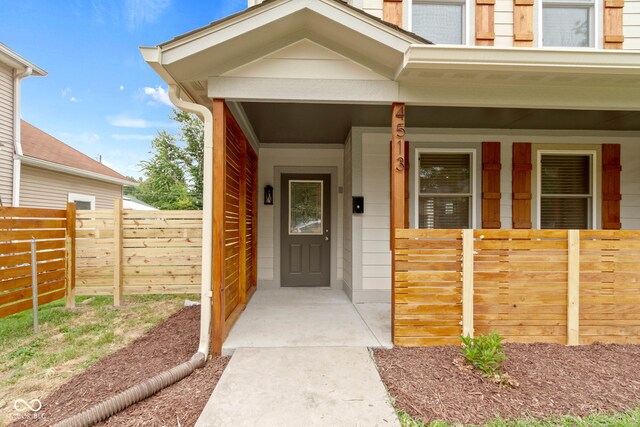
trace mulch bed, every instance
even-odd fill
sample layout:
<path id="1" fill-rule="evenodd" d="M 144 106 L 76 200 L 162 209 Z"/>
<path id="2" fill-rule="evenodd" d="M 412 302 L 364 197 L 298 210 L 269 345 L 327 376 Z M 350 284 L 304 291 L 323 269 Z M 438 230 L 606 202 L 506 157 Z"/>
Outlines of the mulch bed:
<path id="1" fill-rule="evenodd" d="M 512 419 L 528 416 L 538 418 L 567 415 L 581 416 L 600 411 L 625 411 L 640 406 L 640 345 L 596 345 L 575 347 L 545 344 L 506 344 L 507 359 L 503 369 L 520 384 L 514 389 L 504 388 L 454 364 L 454 360 L 460 357 L 459 347 L 401 348 L 374 351 L 374 356 L 383 381 L 396 402 L 396 406 L 413 417 L 428 422 L 439 420 L 452 423 L 481 424 L 498 417 Z"/>
<path id="2" fill-rule="evenodd" d="M 144 380 L 190 359 L 197 349 L 199 340 L 200 307 L 195 306 L 185 308 L 176 313 L 128 346 L 104 358 L 81 374 L 76 376 L 42 401 L 41 419 L 16 422 L 11 426 L 47 426 L 80 412 Z M 205 367 L 148 399 L 138 403 L 100 424 L 104 426 L 160 426 L 173 425 L 190 426 L 194 425 L 219 379 L 229 359 L 222 357 L 209 361 Z"/>

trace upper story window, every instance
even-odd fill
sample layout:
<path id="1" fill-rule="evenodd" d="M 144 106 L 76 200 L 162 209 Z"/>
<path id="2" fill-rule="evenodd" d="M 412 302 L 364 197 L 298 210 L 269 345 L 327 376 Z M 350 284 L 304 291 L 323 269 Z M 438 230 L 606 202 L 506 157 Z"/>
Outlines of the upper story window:
<path id="1" fill-rule="evenodd" d="M 540 229 L 588 229 L 593 227 L 594 186 L 593 167 L 593 154 L 581 153 L 559 153 L 549 152 L 540 154 L 539 161 L 540 190 L 539 199 Z"/>
<path id="2" fill-rule="evenodd" d="M 466 44 L 466 39 L 467 5 L 465 0 L 413 0 L 411 10 L 411 19 L 412 31 L 424 38 L 436 44 Z"/>
<path id="3" fill-rule="evenodd" d="M 472 174 L 473 155 L 469 152 L 421 152 L 419 156 L 418 176 L 416 181 L 418 187 L 417 210 L 418 228 L 472 228 L 473 183 Z"/>
<path id="4" fill-rule="evenodd" d="M 549 47 L 595 47 L 595 32 L 596 13 L 595 0 L 542 0 L 541 24 L 542 36 L 542 46 Z"/>

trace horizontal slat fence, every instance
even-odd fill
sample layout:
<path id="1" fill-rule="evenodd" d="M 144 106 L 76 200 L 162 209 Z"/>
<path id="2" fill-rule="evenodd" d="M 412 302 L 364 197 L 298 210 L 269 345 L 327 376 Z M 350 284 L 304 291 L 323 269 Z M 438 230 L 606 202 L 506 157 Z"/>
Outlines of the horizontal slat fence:
<path id="1" fill-rule="evenodd" d="M 79 212 L 77 219 L 77 295 L 115 295 L 117 301 L 122 294 L 168 294 L 199 293 L 201 284 L 202 211 L 148 211 L 120 210 L 117 202 L 113 210 Z"/>
<path id="2" fill-rule="evenodd" d="M 456 344 L 464 330 L 478 335 L 496 331 L 512 342 L 539 342 L 571 344 L 608 343 L 640 343 L 640 231 L 590 230 L 432 230 L 398 229 L 396 233 L 396 246 L 394 288 L 394 341 L 396 345 L 409 346 Z"/>
<path id="3" fill-rule="evenodd" d="M 37 283 L 39 304 L 44 304 L 66 297 L 67 247 L 67 210 L 60 210 L 25 208 L 0 207 L 0 318 L 32 308 L 32 295 L 31 239 L 36 238 Z"/>
<path id="4" fill-rule="evenodd" d="M 395 269 L 396 273 L 394 334 L 397 345 L 412 346 L 441 345 L 455 344 L 459 342 L 458 337 L 461 333 L 460 326 L 462 315 L 462 267 L 461 263 L 462 253 L 462 235 L 460 230 L 407 230 L 397 230 Z"/>

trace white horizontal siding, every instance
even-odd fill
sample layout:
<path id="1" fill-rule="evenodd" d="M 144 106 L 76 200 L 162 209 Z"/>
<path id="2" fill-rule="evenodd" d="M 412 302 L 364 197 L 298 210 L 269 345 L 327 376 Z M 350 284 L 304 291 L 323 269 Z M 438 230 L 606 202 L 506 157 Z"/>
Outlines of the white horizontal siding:
<path id="1" fill-rule="evenodd" d="M 0 201 L 3 206 L 11 205 L 12 199 L 13 164 L 14 140 L 14 86 L 13 71 L 14 70 L 0 63 Z"/>
<path id="2" fill-rule="evenodd" d="M 363 0 L 362 5 L 363 3 L 363 10 L 368 13 L 379 18 L 383 18 L 383 0 Z"/>
<path id="3" fill-rule="evenodd" d="M 496 0 L 495 5 L 495 13 L 494 17 L 495 27 L 495 38 L 494 45 L 497 47 L 513 47 L 513 23 L 513 0 Z"/>
<path id="4" fill-rule="evenodd" d="M 622 161 L 621 190 L 622 194 L 621 219 L 623 229 L 640 229 L 640 145 L 635 137 L 625 137 L 623 133 L 608 132 L 599 134 L 582 132 L 580 136 L 572 136 L 563 131 L 554 136 L 548 132 L 502 131 L 489 133 L 484 130 L 442 130 L 414 129 L 405 136 L 411 142 L 412 147 L 457 148 L 463 146 L 477 148 L 479 158 L 481 154 L 479 148 L 482 141 L 501 141 L 501 227 L 507 229 L 512 227 L 511 201 L 512 147 L 513 142 L 530 142 L 537 145 L 544 144 L 552 148 L 554 144 L 562 144 L 564 149 L 569 145 L 588 145 L 597 146 L 604 143 L 621 143 Z M 390 213 L 388 164 L 390 131 L 381 129 L 352 133 L 360 136 L 361 140 L 353 139 L 354 147 L 361 143 L 362 159 L 353 158 L 353 168 L 362 168 L 362 183 L 365 200 L 365 212 L 362 216 L 362 234 L 354 233 L 353 247 L 357 246 L 356 238 L 361 239 L 361 257 L 353 256 L 353 271 L 362 271 L 362 290 L 390 290 L 391 260 L 389 244 L 389 225 Z M 416 223 L 413 217 L 414 206 L 410 204 L 411 224 Z M 481 171 L 476 167 L 476 178 L 480 184 Z M 413 182 L 415 169 L 412 167 L 410 171 Z M 477 223 L 481 221 L 478 209 Z M 533 182 L 534 198 L 536 190 Z M 482 162 L 478 157 L 476 164 Z M 409 165 L 416 165 L 415 160 Z M 359 278 L 353 277 L 355 283 Z"/>
<path id="5" fill-rule="evenodd" d="M 626 50 L 640 50 L 640 0 L 625 0 L 625 3 L 623 11 L 623 29 L 624 41 L 623 48 Z"/>
<path id="6" fill-rule="evenodd" d="M 263 193 L 262 189 L 267 185 L 275 186 L 275 167 L 318 167 L 323 166 L 336 167 L 338 171 L 338 182 L 331 185 L 334 192 L 338 187 L 343 185 L 344 150 L 340 148 L 308 148 L 303 145 L 285 148 L 270 148 L 265 144 L 259 150 L 259 192 L 259 200 L 262 201 Z M 258 209 L 258 277 L 259 283 L 269 286 L 281 286 L 273 282 L 276 278 L 275 265 L 276 259 L 274 251 L 275 243 L 275 232 L 274 225 L 275 205 L 265 205 L 261 202 Z M 343 251 L 344 238 L 343 229 L 344 214 L 343 209 L 343 194 L 337 194 L 338 206 L 331 209 L 337 209 L 336 239 L 337 252 L 335 261 L 337 281 L 341 286 L 343 279 L 344 256 Z M 276 194 L 274 202 L 278 202 L 279 198 Z"/>
<path id="7" fill-rule="evenodd" d="M 96 196 L 96 209 L 113 209 L 114 200 L 122 197 L 122 186 L 96 180 L 29 166 L 23 164 L 21 170 L 20 203 L 21 207 L 34 207 L 63 209 L 66 205 L 69 193 Z"/>

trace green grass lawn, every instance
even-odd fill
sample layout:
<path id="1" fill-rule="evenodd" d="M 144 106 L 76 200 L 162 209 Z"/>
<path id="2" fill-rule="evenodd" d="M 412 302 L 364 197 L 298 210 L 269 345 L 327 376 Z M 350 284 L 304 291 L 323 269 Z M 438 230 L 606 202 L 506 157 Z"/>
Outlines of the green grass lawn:
<path id="1" fill-rule="evenodd" d="M 148 331 L 151 327 L 180 309 L 185 298 L 199 300 L 198 296 L 170 295 L 154 295 L 150 296 L 126 296 L 122 307 L 115 308 L 111 297 L 77 297 L 77 309 L 70 310 L 64 309 L 64 299 L 39 307 L 40 334 L 34 336 L 32 309 L 0 320 L 0 427 L 9 421 L 13 411 L 12 404 L 17 399 L 43 398 L 67 380 L 110 353 L 125 346 Z"/>
<path id="2" fill-rule="evenodd" d="M 482 425 L 481 427 L 636 427 L 640 426 L 640 408 L 635 410 L 623 413 L 609 414 L 595 414 L 583 418 L 575 417 L 570 417 L 552 418 L 539 420 L 531 419 L 521 419 L 513 421 L 507 421 L 498 419 Z M 462 427 L 462 424 L 453 424 L 442 422 L 434 422 L 427 424 L 423 423 L 412 418 L 406 413 L 399 411 L 398 413 L 402 427 Z"/>

